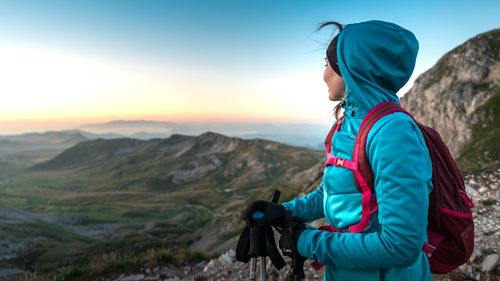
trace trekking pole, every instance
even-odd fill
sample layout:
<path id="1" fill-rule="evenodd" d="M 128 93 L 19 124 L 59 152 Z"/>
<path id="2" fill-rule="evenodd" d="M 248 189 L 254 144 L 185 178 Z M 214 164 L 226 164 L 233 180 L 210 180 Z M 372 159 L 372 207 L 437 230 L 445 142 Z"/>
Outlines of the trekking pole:
<path id="1" fill-rule="evenodd" d="M 250 273 L 250 281 L 256 281 L 256 272 L 257 258 L 251 258 Z"/>
<path id="2" fill-rule="evenodd" d="M 252 257 L 251 262 L 250 281 L 256 281 L 256 271 L 257 261 L 258 257 Z M 265 258 L 263 255 L 261 258 L 261 281 L 265 281 L 266 279 L 265 273 L 265 269 L 262 268 L 262 266 L 265 266 Z M 252 214 L 252 218 L 256 221 L 260 219 L 264 216 L 264 213 L 260 211 L 257 211 Z M 252 229 L 251 231 L 254 232 L 261 232 L 261 229 L 260 231 L 256 231 L 256 229 Z M 257 239 L 253 239 L 254 242 L 260 241 Z M 257 247 L 255 248 L 259 248 L 261 247 Z"/>
<path id="3" fill-rule="evenodd" d="M 252 241 L 262 243 L 266 239 L 256 239 L 256 235 L 263 235 L 263 229 L 259 229 L 255 227 L 250 230 L 251 232 L 250 236 L 255 238 L 250 240 Z M 261 254 L 261 281 L 266 281 L 267 278 L 266 273 L 266 256 Z M 256 275 L 256 269 L 257 257 L 253 257 L 251 260 L 250 279 L 251 281 L 255 281 Z M 260 211 L 256 211 L 252 214 L 252 218 L 256 221 L 264 217 L 264 213 Z M 279 199 L 280 195 L 280 191 L 275 189 L 273 196 L 272 202 L 277 203 Z M 261 247 L 254 245 L 250 245 L 256 249 L 260 249 Z M 249 251 L 252 252 L 252 250 Z"/>
<path id="4" fill-rule="evenodd" d="M 266 281 L 266 257 L 261 257 L 261 281 Z"/>
<path id="5" fill-rule="evenodd" d="M 266 281 L 267 277 L 266 275 L 267 271 L 266 262 L 266 257 L 264 256 L 262 257 L 261 258 L 261 281 Z M 280 191 L 275 189 L 272 200 L 271 202 L 276 203 L 278 203 L 280 195 Z M 257 212 L 254 214 L 254 218 L 258 219 L 263 217 L 263 213 L 259 212 Z"/>
<path id="6" fill-rule="evenodd" d="M 250 277 L 250 281 L 256 281 L 256 272 L 257 258 L 252 258 L 251 260 Z M 266 281 L 267 276 L 266 275 L 266 257 L 261 257 L 261 281 Z"/>

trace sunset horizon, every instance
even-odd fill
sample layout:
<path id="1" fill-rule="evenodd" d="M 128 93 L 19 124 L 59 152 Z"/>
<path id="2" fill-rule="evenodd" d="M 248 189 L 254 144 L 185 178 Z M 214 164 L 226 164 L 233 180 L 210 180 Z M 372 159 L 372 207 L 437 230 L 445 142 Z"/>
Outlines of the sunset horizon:
<path id="1" fill-rule="evenodd" d="M 40 120 L 32 119 L 4 121 L 0 122 L 0 136 L 15 135 L 30 133 L 44 133 L 52 131 L 85 130 L 80 128 L 87 125 L 102 124 L 117 122 L 164 122 L 173 123 L 181 125 L 188 124 L 269 124 L 279 125 L 286 124 L 288 125 L 297 124 L 325 125 L 324 120 L 319 120 L 299 118 L 274 118 L 276 119 L 260 116 L 238 117 L 237 119 L 233 117 L 207 118 L 198 118 L 189 116 L 185 117 L 162 117 L 158 116 L 146 117 L 137 117 L 131 116 L 127 117 L 119 116 L 114 117 L 104 117 L 65 119 L 52 119 Z"/>

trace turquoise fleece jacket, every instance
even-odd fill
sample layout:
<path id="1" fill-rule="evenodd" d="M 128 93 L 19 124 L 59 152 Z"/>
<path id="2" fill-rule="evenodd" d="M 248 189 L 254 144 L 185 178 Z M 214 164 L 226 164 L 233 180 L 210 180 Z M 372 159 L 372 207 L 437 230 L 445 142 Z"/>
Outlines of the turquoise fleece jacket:
<path id="1" fill-rule="evenodd" d="M 432 166 L 429 153 L 420 130 L 411 118 L 402 113 L 392 113 L 379 120 L 370 131 L 367 142 L 366 153 L 374 174 L 374 188 L 379 209 L 372 219 L 370 226 L 361 233 L 332 233 L 308 227 L 299 237 L 298 250 L 301 255 L 325 264 L 325 280 L 343 281 L 348 280 L 432 280 L 428 261 L 422 248 L 427 238 L 426 228 L 427 224 L 428 196 L 432 189 Z M 395 24 L 377 20 L 346 25 L 338 37 L 337 57 L 341 73 L 346 85 L 344 120 L 339 131 L 332 137 L 332 155 L 352 161 L 354 141 L 362 121 L 366 114 L 377 105 L 386 101 L 400 102 L 396 92 L 406 84 L 414 69 L 419 44 L 413 33 Z M 330 225 L 348 232 L 350 226 L 359 223 L 361 218 L 361 193 L 356 189 L 352 170 L 329 165 L 324 168 L 323 182 L 317 190 L 304 197 L 282 204 L 295 215 L 311 222 L 324 216 Z"/>

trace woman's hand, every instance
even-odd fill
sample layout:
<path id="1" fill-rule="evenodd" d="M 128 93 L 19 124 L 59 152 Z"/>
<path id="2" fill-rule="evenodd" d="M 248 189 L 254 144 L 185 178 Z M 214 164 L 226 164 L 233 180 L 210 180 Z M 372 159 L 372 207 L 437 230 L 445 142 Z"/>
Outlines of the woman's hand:
<path id="1" fill-rule="evenodd" d="M 268 226 L 270 225 L 277 226 L 281 225 L 285 220 L 285 214 L 286 210 L 282 205 L 262 200 L 256 200 L 246 208 L 243 214 L 243 219 L 247 221 L 255 221 L 259 227 Z M 262 212 L 263 216 L 257 219 L 252 216 L 258 211 Z"/>
<path id="2" fill-rule="evenodd" d="M 297 247 L 298 241 L 301 234 L 306 228 L 304 221 L 299 218 L 292 218 L 289 211 L 285 215 L 285 219 L 283 224 L 283 228 L 279 230 L 281 235 L 279 242 L 279 246 L 283 253 L 285 255 L 293 258 L 300 257 Z"/>

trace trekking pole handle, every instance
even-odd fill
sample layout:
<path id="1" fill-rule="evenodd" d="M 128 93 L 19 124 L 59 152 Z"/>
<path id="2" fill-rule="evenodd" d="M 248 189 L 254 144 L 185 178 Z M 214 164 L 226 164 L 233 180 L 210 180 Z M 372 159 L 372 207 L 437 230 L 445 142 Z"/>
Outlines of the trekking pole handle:
<path id="1" fill-rule="evenodd" d="M 264 217 L 264 213 L 260 211 L 256 211 L 252 214 L 252 218 L 255 220 L 258 220 Z M 272 201 L 270 202 L 277 203 L 279 201 L 280 193 L 282 193 L 278 190 L 275 190 L 273 196 Z"/>
<path id="2" fill-rule="evenodd" d="M 257 221 L 258 220 L 262 218 L 263 216 L 264 218 L 264 213 L 260 211 L 256 211 L 252 214 L 252 218 Z"/>

